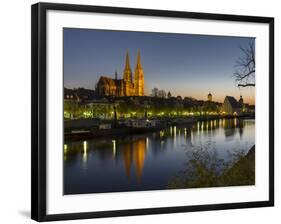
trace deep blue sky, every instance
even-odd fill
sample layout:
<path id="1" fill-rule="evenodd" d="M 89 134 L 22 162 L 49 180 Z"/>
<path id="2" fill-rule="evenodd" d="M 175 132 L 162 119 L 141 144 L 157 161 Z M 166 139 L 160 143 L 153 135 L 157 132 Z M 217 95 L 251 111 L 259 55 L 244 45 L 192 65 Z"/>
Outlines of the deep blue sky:
<path id="1" fill-rule="evenodd" d="M 88 29 L 64 28 L 64 87 L 73 88 L 83 87 L 93 89 L 95 84 L 101 75 L 113 77 L 116 69 L 121 79 L 124 66 L 126 49 L 129 51 L 130 61 L 132 71 L 134 71 L 138 49 L 140 49 L 142 62 L 145 78 L 145 94 L 149 96 L 152 88 L 164 89 L 166 92 L 170 91 L 173 95 L 190 96 L 200 99 L 206 99 L 208 93 L 212 92 L 214 100 L 222 101 L 225 95 L 232 95 L 238 98 L 241 93 L 245 100 L 252 103 L 254 102 L 254 88 L 246 88 L 238 89 L 235 85 L 233 76 L 235 60 L 242 54 L 238 46 L 245 46 L 249 43 L 249 38 L 197 35 L 142 32 L 115 31 Z"/>

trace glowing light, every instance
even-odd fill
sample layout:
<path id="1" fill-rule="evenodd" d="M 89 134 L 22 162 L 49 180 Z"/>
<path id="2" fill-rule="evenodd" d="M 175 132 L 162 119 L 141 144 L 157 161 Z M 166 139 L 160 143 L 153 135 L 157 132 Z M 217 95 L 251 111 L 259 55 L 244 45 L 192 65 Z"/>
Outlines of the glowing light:
<path id="1" fill-rule="evenodd" d="M 87 141 L 83 141 L 83 159 L 84 169 L 88 169 L 87 168 L 86 164 L 87 166 L 87 160 L 88 156 L 87 151 Z"/>
<path id="2" fill-rule="evenodd" d="M 86 153 L 87 153 L 87 141 L 84 141 L 83 144 L 83 152 Z"/>
<path id="3" fill-rule="evenodd" d="M 117 156 L 116 155 L 116 140 L 112 140 L 113 146 L 113 157 Z"/>
<path id="4" fill-rule="evenodd" d="M 64 144 L 64 153 L 67 153 L 67 144 Z"/>
<path id="5" fill-rule="evenodd" d="M 146 137 L 146 150 L 148 150 L 149 146 L 149 139 L 150 138 Z"/>
<path id="6" fill-rule="evenodd" d="M 184 135 L 186 138 L 187 135 L 187 131 L 185 127 L 184 129 Z"/>
<path id="7" fill-rule="evenodd" d="M 93 114 L 90 112 L 87 111 L 83 112 L 84 117 L 89 117 Z"/>
<path id="8" fill-rule="evenodd" d="M 174 137 L 173 140 L 174 146 L 175 148 L 177 144 L 176 140 L 177 134 L 176 126 L 174 126 L 173 130 L 174 128 Z"/>

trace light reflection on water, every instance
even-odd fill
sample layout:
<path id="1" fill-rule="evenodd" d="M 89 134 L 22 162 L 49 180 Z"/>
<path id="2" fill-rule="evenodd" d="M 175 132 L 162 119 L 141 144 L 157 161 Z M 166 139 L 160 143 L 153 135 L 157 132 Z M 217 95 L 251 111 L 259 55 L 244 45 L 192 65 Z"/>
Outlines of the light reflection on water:
<path id="1" fill-rule="evenodd" d="M 69 194 L 88 193 L 141 190 L 166 189 L 169 181 L 174 175 L 181 171 L 189 160 L 189 154 L 194 148 L 207 145 L 208 150 L 215 152 L 218 157 L 227 161 L 231 159 L 231 153 L 237 150 L 244 150 L 245 153 L 254 145 L 255 139 L 255 124 L 254 120 L 222 119 L 217 120 L 198 122 L 189 126 L 172 126 L 164 130 L 148 133 L 135 135 L 108 137 L 84 141 L 66 142 L 64 146 L 64 193 Z"/>

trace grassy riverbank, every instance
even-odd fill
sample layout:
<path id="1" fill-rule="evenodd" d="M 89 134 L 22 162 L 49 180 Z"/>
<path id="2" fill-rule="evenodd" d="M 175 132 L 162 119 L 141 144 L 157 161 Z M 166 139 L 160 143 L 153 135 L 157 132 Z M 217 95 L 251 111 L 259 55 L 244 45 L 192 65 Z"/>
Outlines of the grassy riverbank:
<path id="1" fill-rule="evenodd" d="M 230 169 L 225 172 L 225 174 L 220 177 L 220 182 L 224 183 L 225 185 L 229 186 L 240 185 L 238 186 L 247 185 L 254 185 L 255 183 L 255 146 L 253 146 L 246 155 L 237 161 Z"/>
<path id="2" fill-rule="evenodd" d="M 217 159 L 217 158 L 212 161 L 209 161 L 205 159 L 204 155 L 196 154 L 193 159 L 189 161 L 190 166 L 184 171 L 179 175 L 171 179 L 171 180 L 168 184 L 168 188 L 172 189 L 185 188 L 213 187 L 232 186 L 236 186 L 255 185 L 255 146 L 253 146 L 248 152 L 245 156 L 241 156 L 235 163 L 231 165 L 222 161 Z M 219 166 L 223 171 L 219 174 L 217 174 L 216 170 Z M 210 156 L 207 157 L 210 158 Z"/>

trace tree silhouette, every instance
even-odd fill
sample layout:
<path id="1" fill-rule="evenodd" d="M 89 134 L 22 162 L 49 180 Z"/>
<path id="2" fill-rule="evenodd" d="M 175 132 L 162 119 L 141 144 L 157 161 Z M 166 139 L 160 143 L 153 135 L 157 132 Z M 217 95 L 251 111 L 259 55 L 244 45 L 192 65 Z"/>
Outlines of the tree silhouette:
<path id="1" fill-rule="evenodd" d="M 255 87 L 255 43 L 254 41 L 250 41 L 246 47 L 240 47 L 241 52 L 242 56 L 237 59 L 235 66 L 236 69 L 234 73 L 235 80 L 237 83 L 239 88 L 240 87 Z"/>

